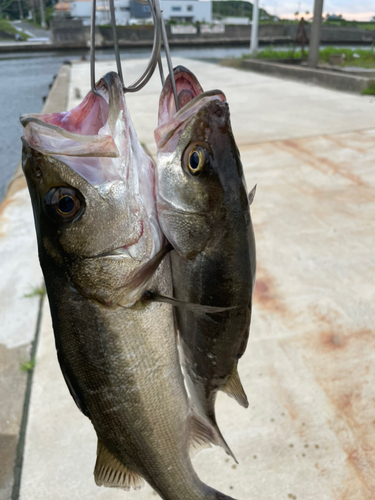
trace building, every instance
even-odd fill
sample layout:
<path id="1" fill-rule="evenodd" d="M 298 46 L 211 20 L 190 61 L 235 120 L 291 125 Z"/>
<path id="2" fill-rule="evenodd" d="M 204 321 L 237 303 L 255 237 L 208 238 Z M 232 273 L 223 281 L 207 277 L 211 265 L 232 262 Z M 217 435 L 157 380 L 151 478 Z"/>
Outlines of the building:
<path id="1" fill-rule="evenodd" d="M 180 22 L 212 22 L 212 1 L 186 0 L 161 0 L 164 19 Z M 144 21 L 151 18 L 151 13 L 149 5 L 140 3 L 135 0 L 114 0 L 116 23 L 120 25 L 134 24 L 135 20 Z M 82 20 L 83 25 L 89 25 L 91 17 L 91 0 L 73 0 L 67 1 L 61 0 L 55 7 L 55 14 L 59 16 L 67 16 Z M 110 12 L 108 0 L 97 0 L 96 9 L 96 25 L 102 25 L 110 24 Z"/>
<path id="2" fill-rule="evenodd" d="M 161 0 L 163 11 L 164 20 L 171 20 L 179 22 L 199 22 L 212 23 L 212 1 L 186 0 Z"/>

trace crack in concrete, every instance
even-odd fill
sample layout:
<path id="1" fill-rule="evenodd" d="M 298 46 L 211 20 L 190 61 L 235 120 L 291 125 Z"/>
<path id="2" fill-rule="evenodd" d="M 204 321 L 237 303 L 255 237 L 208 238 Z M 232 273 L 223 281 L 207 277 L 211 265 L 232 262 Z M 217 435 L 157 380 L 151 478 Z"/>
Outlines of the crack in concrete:
<path id="1" fill-rule="evenodd" d="M 26 437 L 26 433 L 29 413 L 34 369 L 31 369 L 27 375 L 26 389 L 19 435 L 19 440 L 18 440 L 14 470 L 14 479 L 11 500 L 19 500 L 24 453 Z M 43 311 L 44 296 L 41 296 L 39 301 L 37 321 L 36 324 L 34 340 L 32 341 L 30 355 L 30 361 L 35 360 L 40 332 L 42 315 Z"/>

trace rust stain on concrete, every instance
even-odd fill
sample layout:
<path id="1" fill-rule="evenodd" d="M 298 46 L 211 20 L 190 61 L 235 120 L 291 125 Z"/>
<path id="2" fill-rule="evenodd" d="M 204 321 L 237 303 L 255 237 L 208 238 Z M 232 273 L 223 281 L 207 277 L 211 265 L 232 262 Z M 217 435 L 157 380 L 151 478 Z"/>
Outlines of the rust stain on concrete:
<path id="1" fill-rule="evenodd" d="M 258 265 L 257 268 L 257 274 L 255 287 L 254 294 L 254 301 L 263 309 L 276 312 L 282 315 L 285 315 L 287 311 L 286 307 L 281 298 L 276 286 L 275 280 L 267 271 L 267 270 Z"/>
<path id="2" fill-rule="evenodd" d="M 354 134 L 350 134 L 351 141 L 350 142 L 350 147 L 348 144 L 347 138 L 347 134 L 343 135 L 339 135 L 341 136 L 334 135 L 330 136 L 326 136 L 326 138 L 336 146 L 337 146 L 341 149 L 350 149 L 356 151 L 356 152 L 361 154 L 365 154 L 368 152 L 368 148 L 370 145 L 370 138 L 368 141 L 368 147 L 364 146 L 365 147 L 359 147 L 358 145 L 354 146 L 353 141 L 352 139 Z M 373 146 L 373 138 L 371 138 L 371 146 Z"/>
<path id="3" fill-rule="evenodd" d="M 14 199 L 9 197 L 8 197 L 4 199 L 0 206 L 0 219 L 2 218 L 6 209 L 13 203 L 14 203 Z"/>
<path id="4" fill-rule="evenodd" d="M 336 435 L 346 456 L 346 464 L 351 472 L 347 479 L 351 481 L 337 497 L 338 499 L 349 498 L 352 491 L 353 481 L 360 485 L 362 498 L 366 500 L 375 499 L 375 398 L 369 396 L 374 394 L 372 387 L 375 371 L 373 360 L 375 349 L 375 331 L 365 328 L 351 331 L 336 327 L 332 324 L 330 330 L 305 336 L 304 345 L 306 353 L 306 364 L 313 373 L 317 382 L 326 395 L 335 416 L 329 423 L 330 428 Z"/>
<path id="5" fill-rule="evenodd" d="M 291 152 L 312 167 L 325 174 L 327 168 L 336 174 L 350 181 L 358 186 L 369 187 L 369 186 L 361 177 L 346 169 L 341 165 L 333 161 L 323 157 L 317 156 L 310 149 L 306 148 L 302 145 L 302 141 L 293 140 L 279 141 L 277 145 L 280 149 Z"/>
<path id="6" fill-rule="evenodd" d="M 3 228 L 4 220 L 4 214 L 6 210 L 15 200 L 11 197 L 7 197 L 5 198 L 4 198 L 0 206 L 0 238 L 4 237 L 6 233 L 5 232 Z"/>

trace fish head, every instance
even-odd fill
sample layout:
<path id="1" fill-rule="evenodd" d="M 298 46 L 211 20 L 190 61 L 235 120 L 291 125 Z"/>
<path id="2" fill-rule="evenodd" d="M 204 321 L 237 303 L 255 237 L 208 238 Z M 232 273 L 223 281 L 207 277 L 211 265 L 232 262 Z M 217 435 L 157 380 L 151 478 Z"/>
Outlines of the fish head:
<path id="1" fill-rule="evenodd" d="M 180 67 L 175 69 L 175 82 L 181 110 L 176 111 L 170 80 L 167 80 L 161 95 L 159 109 L 159 125 L 155 132 L 155 137 L 158 148 L 157 177 L 157 204 L 159 219 L 165 235 L 182 258 L 192 258 L 204 250 L 225 221 L 225 216 L 229 205 L 240 196 L 245 195 L 243 203 L 248 207 L 239 152 L 233 137 L 230 121 L 229 107 L 224 94 L 219 90 L 204 92 L 193 74 L 185 68 Z"/>
<path id="2" fill-rule="evenodd" d="M 99 81 L 96 93 L 90 92 L 78 107 L 68 112 L 39 115 L 23 115 L 20 120 L 24 127 L 22 162 L 32 201 L 41 263 L 44 273 L 54 273 L 59 267 L 68 277 L 71 285 L 84 294 L 108 305 L 117 303 L 124 287 L 139 269 L 159 252 L 163 244 L 163 235 L 158 222 L 155 203 L 155 175 L 153 162 L 143 151 L 134 131 L 125 102 L 121 82 L 117 74 L 109 73 Z M 143 290 L 128 290 L 131 303 Z"/>

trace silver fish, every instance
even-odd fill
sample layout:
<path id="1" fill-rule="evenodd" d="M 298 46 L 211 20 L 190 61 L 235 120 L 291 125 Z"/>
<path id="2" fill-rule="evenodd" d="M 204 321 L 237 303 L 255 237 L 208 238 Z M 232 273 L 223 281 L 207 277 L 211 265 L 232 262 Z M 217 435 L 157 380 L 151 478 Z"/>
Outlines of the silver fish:
<path id="1" fill-rule="evenodd" d="M 175 250 L 171 255 L 174 296 L 179 302 L 224 308 L 220 313 L 204 313 L 184 307 L 175 307 L 176 324 L 179 333 L 188 386 L 194 408 L 209 422 L 222 446 L 234 457 L 218 428 L 215 415 L 215 402 L 217 391 L 222 390 L 237 400 L 240 405 L 247 407 L 248 401 L 238 376 L 237 365 L 246 348 L 249 332 L 256 265 L 255 244 L 248 199 L 240 155 L 231 130 L 228 105 L 224 94 L 218 90 L 204 92 L 194 75 L 184 67 L 177 67 L 174 72 L 180 108 L 177 113 L 169 78 L 162 90 L 159 107 L 159 125 L 154 134 L 158 148 L 157 167 L 157 206 L 160 223 L 164 233 Z"/>
<path id="2" fill-rule="evenodd" d="M 189 443 L 210 440 L 209 432 L 200 420 L 191 416 L 176 347 L 172 310 L 169 305 L 143 302 L 141 298 L 146 288 L 158 293 L 171 294 L 171 277 L 168 257 L 163 260 L 168 250 L 158 222 L 155 204 L 153 163 L 143 152 L 135 133 L 125 103 L 121 83 L 117 74 L 109 73 L 97 85 L 97 94 L 90 92 L 81 105 L 69 112 L 49 115 L 25 115 L 20 119 L 24 127 L 23 167 L 32 200 L 41 266 L 44 274 L 53 322 L 58 358 L 65 380 L 78 407 L 91 420 L 98 438 L 98 454 L 94 473 L 96 484 L 112 487 L 139 488 L 145 479 L 164 500 L 230 499 L 201 482 L 193 469 L 189 455 Z"/>

